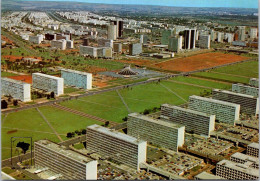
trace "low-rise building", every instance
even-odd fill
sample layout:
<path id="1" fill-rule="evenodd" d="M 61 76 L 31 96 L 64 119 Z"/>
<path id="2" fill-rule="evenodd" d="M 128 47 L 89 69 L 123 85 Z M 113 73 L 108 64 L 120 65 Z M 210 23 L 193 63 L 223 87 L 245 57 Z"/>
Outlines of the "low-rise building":
<path id="1" fill-rule="evenodd" d="M 259 157 L 259 144 L 257 143 L 252 143 L 248 145 L 247 148 L 247 155 L 254 156 L 255 157 Z"/>

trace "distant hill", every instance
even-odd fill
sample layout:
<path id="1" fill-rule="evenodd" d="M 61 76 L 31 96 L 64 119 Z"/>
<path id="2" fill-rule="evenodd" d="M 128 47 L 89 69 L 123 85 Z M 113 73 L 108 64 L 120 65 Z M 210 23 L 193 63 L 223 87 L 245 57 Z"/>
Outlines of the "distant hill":
<path id="1" fill-rule="evenodd" d="M 212 14 L 210 13 L 219 14 L 229 14 L 227 13 L 246 15 L 250 15 L 258 12 L 258 9 L 242 8 L 206 8 L 184 7 L 174 7 L 164 6 L 142 5 L 120 5 L 88 3 L 80 2 L 67 2 L 61 1 L 63 2 L 45 1 L 36 1 L 6 0 L 2 0 L 2 11 L 11 10 L 30 10 L 51 11 L 60 10 L 73 11 L 77 10 L 78 11 L 83 10 L 95 12 L 108 11 L 126 12 L 131 14 L 136 12 L 143 13 L 148 13 L 169 14 L 167 15 L 174 14 Z"/>

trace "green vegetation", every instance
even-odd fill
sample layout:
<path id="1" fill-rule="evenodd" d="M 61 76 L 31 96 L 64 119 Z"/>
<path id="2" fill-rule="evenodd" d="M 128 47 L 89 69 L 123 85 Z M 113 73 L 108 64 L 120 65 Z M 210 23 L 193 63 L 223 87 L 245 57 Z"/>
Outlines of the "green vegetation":
<path id="1" fill-rule="evenodd" d="M 1 72 L 1 77 L 7 77 L 11 76 L 15 76 L 18 75 L 13 73 L 7 72 Z"/>
<path id="2" fill-rule="evenodd" d="M 79 91 L 79 89 L 72 87 L 67 87 L 65 88 L 64 89 L 64 94 L 67 94 L 72 93 L 78 91 Z"/>
<path id="3" fill-rule="evenodd" d="M 83 144 L 84 143 L 78 143 L 80 144 L 75 144 L 73 147 L 77 149 L 84 149 L 85 148 Z"/>

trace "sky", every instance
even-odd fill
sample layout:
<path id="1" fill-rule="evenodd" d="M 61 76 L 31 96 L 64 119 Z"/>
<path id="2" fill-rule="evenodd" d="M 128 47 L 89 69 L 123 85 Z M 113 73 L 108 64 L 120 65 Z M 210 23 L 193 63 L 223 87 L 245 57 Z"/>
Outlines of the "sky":
<path id="1" fill-rule="evenodd" d="M 223 7 L 244 8 L 258 8 L 258 0 L 28 0 L 31 1 L 70 1 L 70 2 L 74 1 L 79 2 L 96 3 L 117 4 L 134 4 L 139 5 L 137 4 L 146 5 L 157 5 L 166 6 L 187 7 Z"/>

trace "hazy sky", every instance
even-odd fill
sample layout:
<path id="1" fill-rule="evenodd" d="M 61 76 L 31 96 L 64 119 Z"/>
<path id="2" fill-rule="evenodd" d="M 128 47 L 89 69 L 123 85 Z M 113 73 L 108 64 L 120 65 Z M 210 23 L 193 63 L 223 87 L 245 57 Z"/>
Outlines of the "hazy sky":
<path id="1" fill-rule="evenodd" d="M 82 2 L 97 3 L 118 4 L 133 4 L 152 5 L 173 6 L 182 7 L 227 7 L 248 8 L 258 8 L 258 0 L 43 0 L 45 1 L 73 1 Z M 35 1 L 43 1 L 41 0 L 34 0 Z M 33 0 L 29 0 L 29 1 L 33 1 Z"/>

